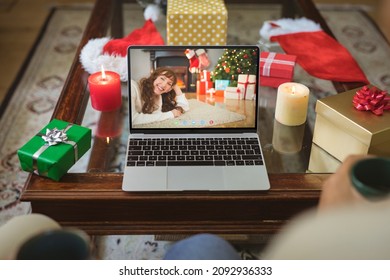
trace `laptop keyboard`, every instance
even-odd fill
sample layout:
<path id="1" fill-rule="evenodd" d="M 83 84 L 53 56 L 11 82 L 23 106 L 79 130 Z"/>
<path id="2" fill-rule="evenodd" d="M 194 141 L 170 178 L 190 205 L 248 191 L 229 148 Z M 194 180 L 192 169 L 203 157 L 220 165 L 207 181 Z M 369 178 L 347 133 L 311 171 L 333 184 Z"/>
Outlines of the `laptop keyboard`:
<path id="1" fill-rule="evenodd" d="M 145 139 L 130 139 L 129 144 L 129 149 L 127 157 L 127 166 L 234 166 L 257 165 L 263 165 L 263 161 L 258 140 L 257 138 L 156 138 L 147 138 Z"/>

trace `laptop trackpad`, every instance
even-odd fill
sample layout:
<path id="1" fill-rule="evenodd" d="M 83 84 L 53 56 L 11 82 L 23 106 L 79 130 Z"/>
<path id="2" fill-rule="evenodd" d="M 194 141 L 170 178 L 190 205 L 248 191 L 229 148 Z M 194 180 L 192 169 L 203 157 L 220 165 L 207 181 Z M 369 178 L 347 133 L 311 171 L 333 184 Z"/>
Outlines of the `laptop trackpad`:
<path id="1" fill-rule="evenodd" d="M 180 167 L 173 167 L 169 166 L 168 169 L 168 190 L 179 190 L 177 191 L 186 190 L 221 190 L 225 189 L 223 167 L 214 167 L 202 166 Z"/>

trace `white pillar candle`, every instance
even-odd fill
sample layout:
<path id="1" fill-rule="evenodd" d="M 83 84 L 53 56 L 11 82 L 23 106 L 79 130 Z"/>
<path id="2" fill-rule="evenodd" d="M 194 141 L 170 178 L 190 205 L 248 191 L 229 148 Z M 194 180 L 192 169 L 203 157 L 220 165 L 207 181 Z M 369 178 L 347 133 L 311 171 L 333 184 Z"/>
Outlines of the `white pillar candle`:
<path id="1" fill-rule="evenodd" d="M 305 85 L 297 83 L 289 82 L 281 84 L 278 88 L 276 104 L 275 113 L 275 119 L 282 124 L 290 126 L 295 126 L 303 124 L 306 121 L 308 105 L 309 97 L 309 89 Z"/>

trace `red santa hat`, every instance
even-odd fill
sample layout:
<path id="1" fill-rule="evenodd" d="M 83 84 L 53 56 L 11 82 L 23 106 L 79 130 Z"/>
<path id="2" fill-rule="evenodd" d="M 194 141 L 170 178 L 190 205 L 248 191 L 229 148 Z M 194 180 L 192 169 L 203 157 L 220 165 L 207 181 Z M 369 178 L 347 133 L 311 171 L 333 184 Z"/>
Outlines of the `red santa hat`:
<path id="1" fill-rule="evenodd" d="M 124 37 L 119 39 L 113 39 L 108 37 L 92 39 L 84 46 L 80 54 L 80 61 L 86 71 L 91 74 L 100 71 L 102 64 L 105 70 L 117 72 L 120 76 L 121 81 L 127 81 L 127 48 L 131 45 L 164 45 L 164 41 L 154 24 L 151 18 L 145 21 L 143 27 L 133 30 L 131 33 Z"/>
<path id="2" fill-rule="evenodd" d="M 358 64 L 346 48 L 337 41 L 322 30 L 320 25 L 306 18 L 290 19 L 285 18 L 273 21 L 269 21 L 265 22 L 260 30 L 260 35 L 264 38 L 270 41 L 276 41 L 286 53 L 297 56 L 297 63 L 311 75 L 323 79 L 342 82 L 358 82 L 369 83 L 364 73 Z"/>

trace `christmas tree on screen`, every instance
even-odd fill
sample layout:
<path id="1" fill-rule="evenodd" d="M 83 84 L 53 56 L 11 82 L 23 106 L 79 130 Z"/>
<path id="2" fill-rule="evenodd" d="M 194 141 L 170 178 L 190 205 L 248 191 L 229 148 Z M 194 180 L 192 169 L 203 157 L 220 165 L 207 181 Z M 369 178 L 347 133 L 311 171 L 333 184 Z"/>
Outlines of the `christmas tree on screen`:
<path id="1" fill-rule="evenodd" d="M 238 74 L 252 74 L 256 75 L 256 59 L 258 59 L 257 49 L 226 49 L 222 55 L 218 60 L 217 64 L 213 72 L 213 81 L 218 80 L 230 80 L 229 86 L 235 87 L 237 84 Z"/>

